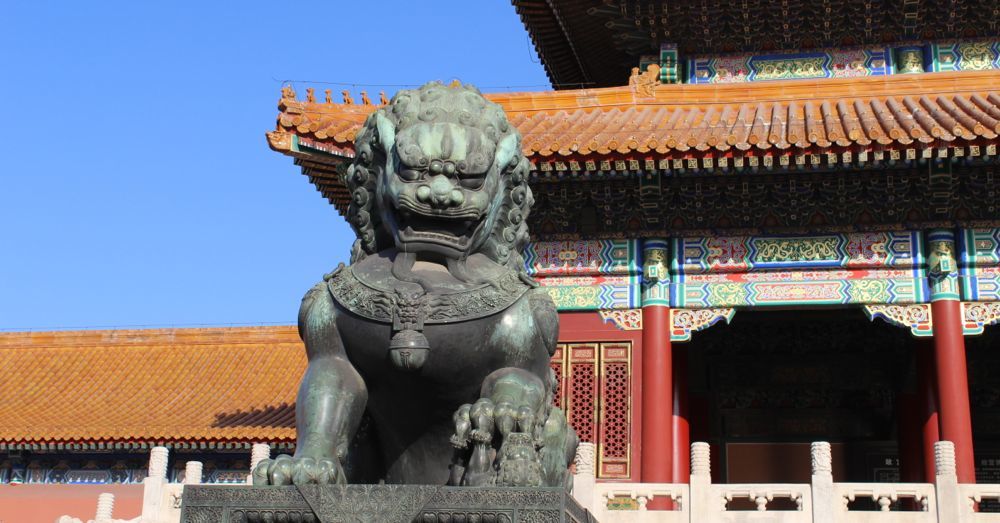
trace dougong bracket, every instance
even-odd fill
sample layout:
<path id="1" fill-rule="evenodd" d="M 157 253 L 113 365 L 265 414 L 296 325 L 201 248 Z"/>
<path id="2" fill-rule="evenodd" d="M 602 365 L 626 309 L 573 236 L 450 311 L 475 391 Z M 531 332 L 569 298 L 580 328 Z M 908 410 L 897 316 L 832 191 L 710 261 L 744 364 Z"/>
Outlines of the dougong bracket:
<path id="1" fill-rule="evenodd" d="M 730 323 L 736 312 L 735 308 L 709 308 L 705 309 L 671 309 L 671 342 L 683 342 L 690 341 L 693 332 L 704 330 L 724 320 L 726 324 Z"/>
<path id="2" fill-rule="evenodd" d="M 892 325 L 910 329 L 912 335 L 918 337 L 927 337 L 933 335 L 933 322 L 930 304 L 892 305 L 881 304 L 877 305 L 864 305 L 863 309 L 870 322 L 879 318 Z"/>
<path id="3" fill-rule="evenodd" d="M 962 302 L 963 332 L 965 336 L 982 334 L 986 326 L 994 325 L 1000 323 L 1000 302 Z"/>

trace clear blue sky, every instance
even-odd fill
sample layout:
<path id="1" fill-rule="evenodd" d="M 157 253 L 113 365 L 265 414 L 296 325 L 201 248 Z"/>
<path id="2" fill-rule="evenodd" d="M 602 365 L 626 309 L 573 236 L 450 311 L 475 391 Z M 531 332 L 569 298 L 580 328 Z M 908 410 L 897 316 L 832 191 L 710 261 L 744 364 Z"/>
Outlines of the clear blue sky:
<path id="1" fill-rule="evenodd" d="M 44 329 L 104 326 L 293 323 L 302 294 L 327 271 L 348 257 L 353 235 L 343 220 L 288 159 L 267 149 L 264 133 L 274 127 L 281 79 L 403 85 L 458 78 L 498 92 L 497 86 L 547 85 L 547 79 L 513 7 L 505 0 L 317 2 L 44 2 L 6 2 L 0 32 L 0 100 L 4 125 L 0 126 L 0 329 Z M 380 88 L 367 88 L 374 99 Z"/>

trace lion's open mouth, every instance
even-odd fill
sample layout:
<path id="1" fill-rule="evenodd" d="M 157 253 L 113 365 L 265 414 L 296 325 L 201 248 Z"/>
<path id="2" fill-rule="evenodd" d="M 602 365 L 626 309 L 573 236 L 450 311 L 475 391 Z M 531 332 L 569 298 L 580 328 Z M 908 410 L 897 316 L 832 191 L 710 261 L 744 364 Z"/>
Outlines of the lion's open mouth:
<path id="1" fill-rule="evenodd" d="M 463 251 L 468 247 L 477 228 L 481 222 L 481 218 L 442 216 L 429 216 L 406 210 L 400 210 L 398 217 L 399 231 L 399 240 L 405 243 L 431 243 Z"/>

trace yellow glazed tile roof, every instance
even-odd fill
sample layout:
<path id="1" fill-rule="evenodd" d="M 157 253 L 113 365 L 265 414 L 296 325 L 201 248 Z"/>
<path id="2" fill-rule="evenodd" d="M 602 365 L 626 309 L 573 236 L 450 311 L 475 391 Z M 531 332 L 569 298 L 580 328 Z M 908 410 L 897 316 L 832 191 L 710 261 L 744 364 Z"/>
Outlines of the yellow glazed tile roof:
<path id="1" fill-rule="evenodd" d="M 610 88 L 491 94 L 485 96 L 503 107 L 511 123 L 522 133 L 522 150 L 544 179 L 547 172 L 588 170 L 639 169 L 639 165 L 664 165 L 670 161 L 705 165 L 709 160 L 745 157 L 779 157 L 854 154 L 889 151 L 890 159 L 906 149 L 908 158 L 918 150 L 977 147 L 982 151 L 995 150 L 1000 138 L 1000 70 L 895 75 L 875 77 L 696 85 L 684 84 L 660 85 L 652 71 L 635 75 L 627 86 Z M 271 149 L 293 157 L 325 197 L 344 213 L 351 198 L 344 179 L 343 161 L 353 156 L 354 138 L 367 116 L 378 108 L 364 95 L 360 105 L 344 94 L 345 103 L 319 102 L 310 88 L 302 101 L 290 87 L 284 88 L 275 130 L 266 134 Z"/>
<path id="2" fill-rule="evenodd" d="M 897 147 L 917 143 L 994 140 L 1000 131 L 1000 71 L 993 70 L 808 81 L 794 80 L 738 84 L 629 86 L 612 88 L 485 95 L 505 109 L 512 124 L 522 132 L 524 153 L 532 160 L 551 155 L 584 159 L 634 153 L 673 157 L 690 151 L 771 150 L 797 149 L 814 152 L 830 147 L 855 145 Z M 289 135 L 307 139 L 336 152 L 352 154 L 354 137 L 368 114 L 380 106 L 300 101 L 289 90 L 280 102 L 277 129 L 268 136 L 273 149 L 291 153 Z"/>
<path id="3" fill-rule="evenodd" d="M 78 443 L 103 445 L 123 442 L 152 443 L 186 442 L 215 444 L 294 441 L 294 400 L 307 361 L 295 327 L 274 327 L 173 329 L 0 333 L 0 378 L 7 385 L 4 399 L 0 404 L 0 444 L 9 447 Z"/>

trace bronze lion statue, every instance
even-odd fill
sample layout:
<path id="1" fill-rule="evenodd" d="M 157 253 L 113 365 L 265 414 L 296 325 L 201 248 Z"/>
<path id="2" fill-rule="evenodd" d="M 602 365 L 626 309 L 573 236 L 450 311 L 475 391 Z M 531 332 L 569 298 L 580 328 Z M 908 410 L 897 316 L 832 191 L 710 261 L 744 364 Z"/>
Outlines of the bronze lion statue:
<path id="1" fill-rule="evenodd" d="M 569 465 L 579 442 L 561 410 L 552 404 L 556 378 L 548 363 L 557 341 L 558 317 L 552 300 L 526 273 L 521 253 L 529 238 L 526 220 L 534 198 L 527 182 L 529 165 L 521 150 L 520 136 L 499 106 L 487 100 L 473 86 L 432 82 L 418 89 L 402 91 L 368 117 L 356 139 L 356 156 L 346 175 L 352 198 L 347 217 L 357 235 L 350 266 L 340 266 L 306 294 L 299 313 L 299 330 L 310 361 L 298 394 L 296 409 L 298 443 L 294 456 L 283 455 L 262 463 L 253 471 L 255 484 L 376 483 L 570 487 Z"/>

